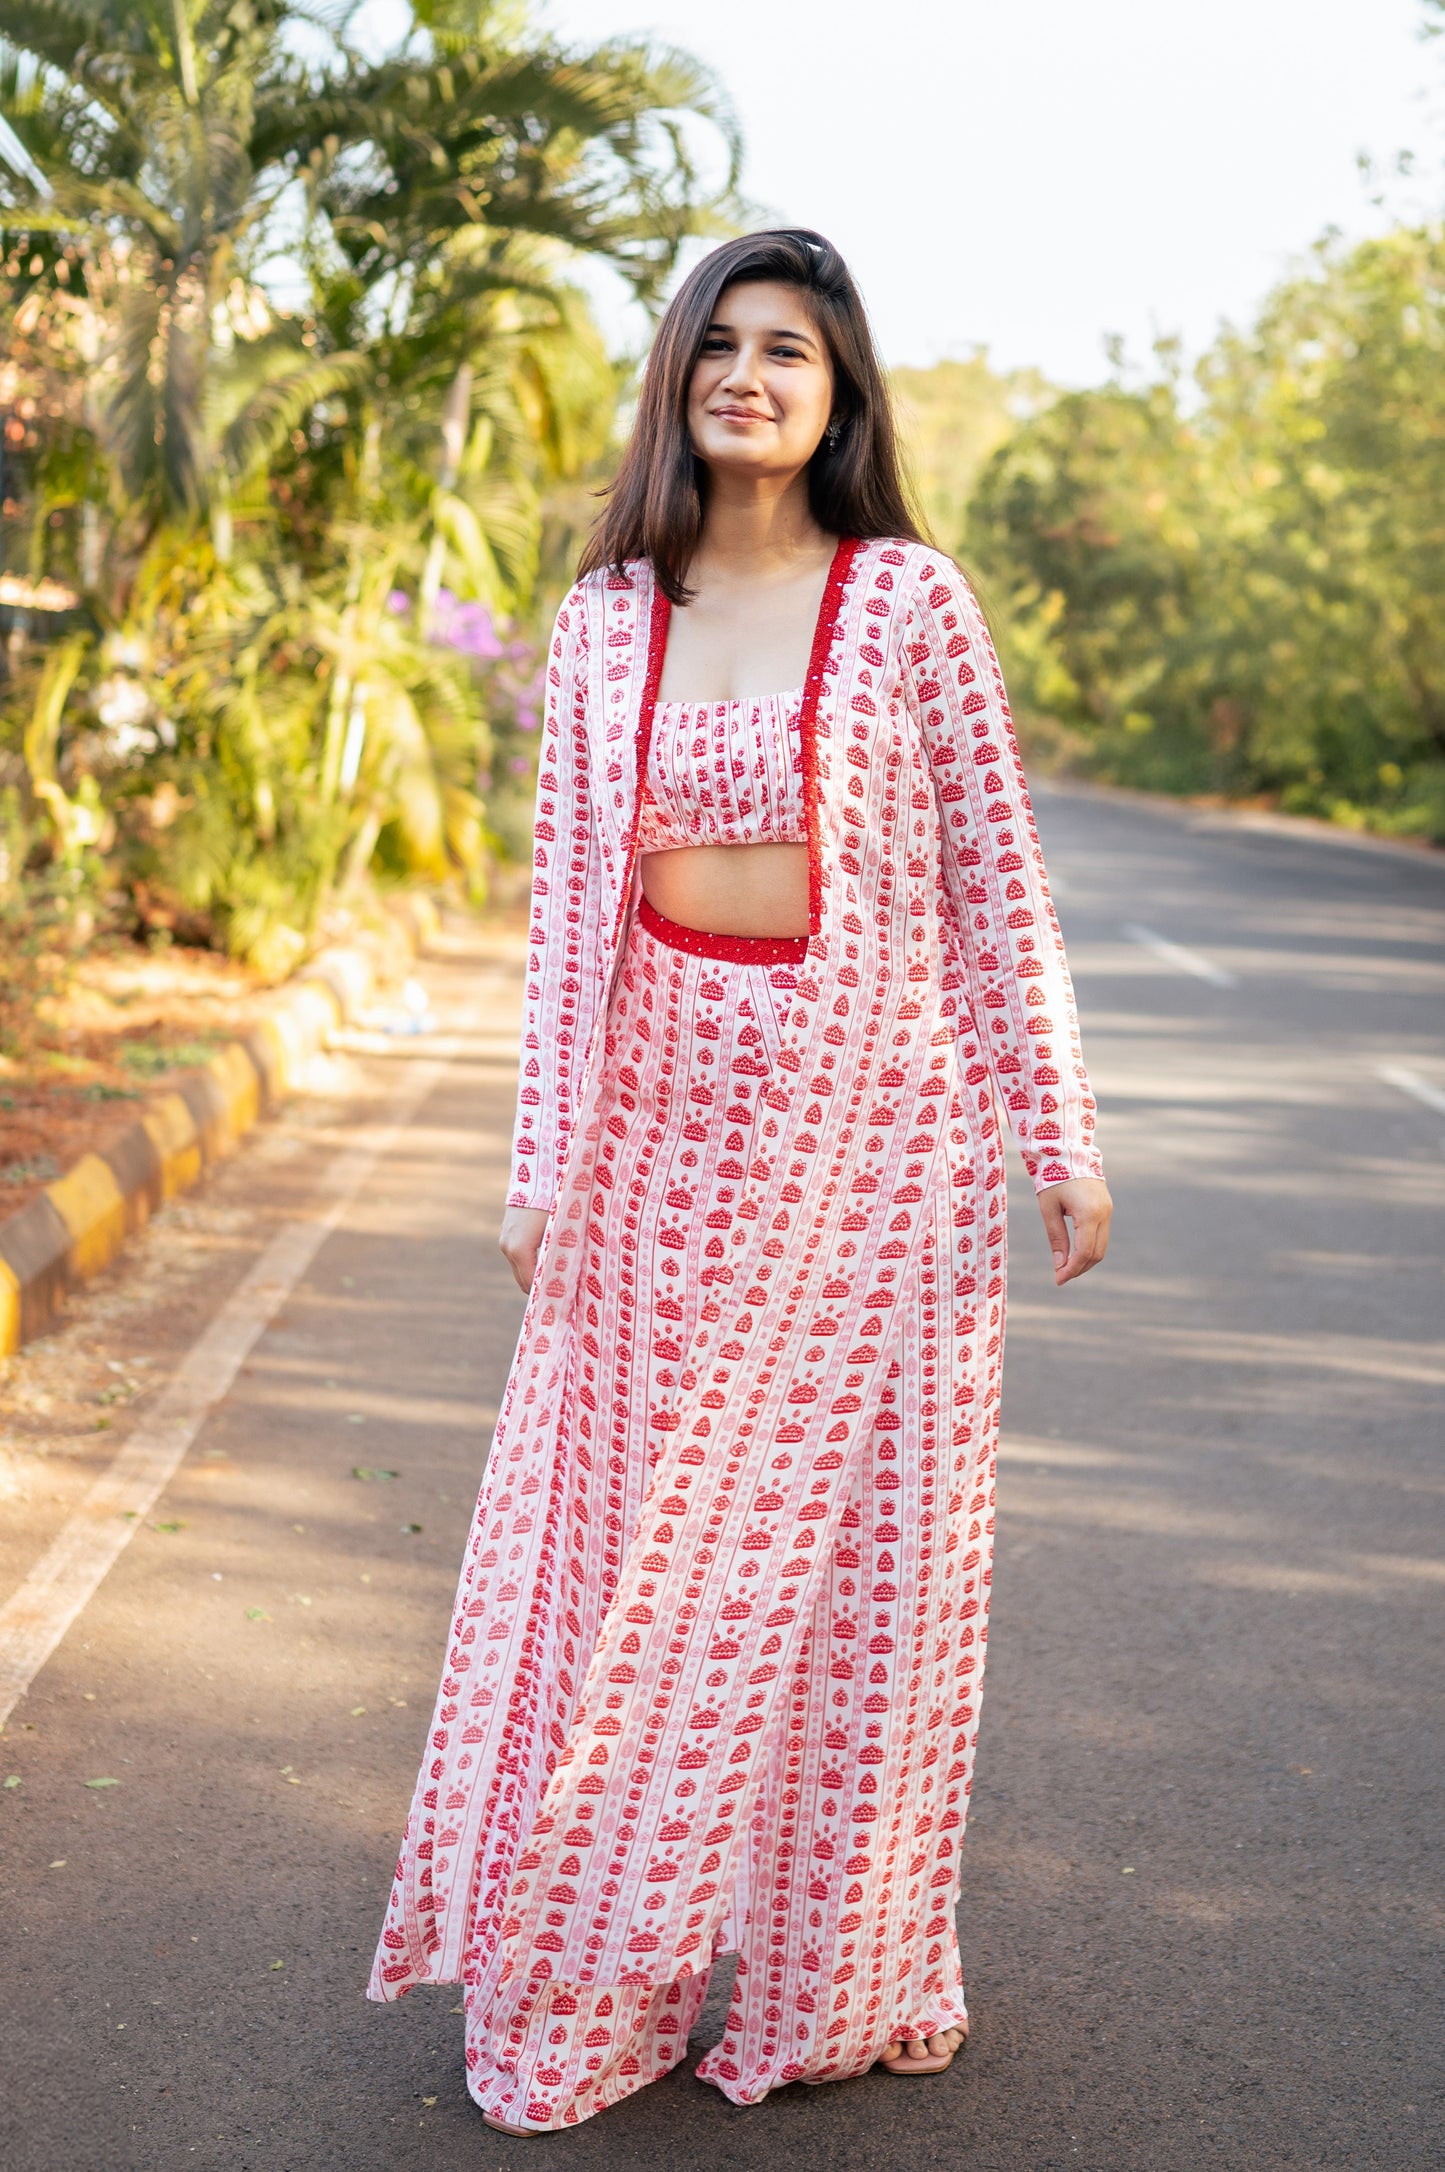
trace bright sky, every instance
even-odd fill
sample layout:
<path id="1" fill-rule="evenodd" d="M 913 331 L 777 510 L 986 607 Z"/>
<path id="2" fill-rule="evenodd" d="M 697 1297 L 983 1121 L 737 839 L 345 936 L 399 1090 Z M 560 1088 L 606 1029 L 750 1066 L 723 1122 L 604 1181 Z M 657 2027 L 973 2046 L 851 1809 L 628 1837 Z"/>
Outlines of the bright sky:
<path id="1" fill-rule="evenodd" d="M 932 0 L 545 0 L 541 15 L 568 42 L 649 32 L 708 61 L 728 88 L 747 137 L 746 192 L 768 218 L 822 229 L 852 262 L 890 363 L 926 363 L 983 342 L 999 366 L 1034 364 L 1065 384 L 1100 379 L 1105 335 L 1118 332 L 1141 360 L 1157 332 L 1182 332 L 1191 353 L 1208 343 L 1222 316 L 1240 320 L 1328 224 L 1355 235 L 1378 227 L 1355 157 L 1415 148 L 1439 177 L 1439 56 L 1418 43 L 1418 0 Z M 628 320 L 615 302 L 604 313 L 620 337 Z"/>

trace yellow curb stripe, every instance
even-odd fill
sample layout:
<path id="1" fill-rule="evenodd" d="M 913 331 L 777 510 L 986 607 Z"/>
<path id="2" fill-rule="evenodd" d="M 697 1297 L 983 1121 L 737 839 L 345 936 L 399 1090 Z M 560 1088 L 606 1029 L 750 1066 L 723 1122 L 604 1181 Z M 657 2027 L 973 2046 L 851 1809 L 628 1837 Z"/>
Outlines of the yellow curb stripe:
<path id="1" fill-rule="evenodd" d="M 21 1284 L 8 1263 L 0 1258 L 0 1358 L 12 1355 L 21 1347 Z"/>
<path id="2" fill-rule="evenodd" d="M 254 1026 L 251 1037 L 275 1058 L 274 1080 L 264 1078 L 260 1058 L 239 1041 L 228 1043 L 203 1068 L 208 1087 L 190 1096 L 203 1110 L 199 1120 L 183 1093 L 174 1090 L 151 1102 L 137 1120 L 153 1147 L 159 1164 L 161 1198 L 168 1201 L 198 1183 L 206 1163 L 228 1154 L 261 1117 L 263 1098 L 284 1099 L 301 1084 L 307 1062 L 368 998 L 378 976 L 375 956 L 340 945 L 314 959 L 312 977 L 295 984 Z M 98 1273 L 121 1248 L 127 1234 L 127 1217 L 139 1228 L 146 1218 L 138 1194 L 129 1199 L 109 1162 L 91 1152 L 44 1190 L 72 1240 L 63 1266 L 66 1281 L 81 1282 Z M 430 899 L 415 895 L 387 909 L 395 938 L 383 947 L 415 956 L 441 928 L 441 916 Z M 21 1280 L 9 1263 L 0 1256 L 0 1358 L 15 1352 L 24 1339 Z M 30 1326 L 32 1335 L 48 1324 L 55 1302 L 45 1303 L 46 1321 Z M 326 967 L 344 992 L 315 972 Z M 217 1091 L 221 1110 L 207 1118 L 206 1107 L 214 1108 Z M 132 1185 L 124 1155 L 117 1164 Z"/>
<path id="3" fill-rule="evenodd" d="M 125 1238 L 125 1197 L 110 1167 L 97 1153 L 86 1154 L 66 1175 L 44 1187 L 73 1238 L 69 1262 L 72 1273 L 86 1279 L 99 1272 L 118 1251 Z"/>
<path id="4" fill-rule="evenodd" d="M 205 1068 L 221 1089 L 225 1105 L 223 1123 L 213 1150 L 218 1155 L 228 1154 L 244 1134 L 255 1122 L 259 1113 L 260 1083 L 255 1069 L 241 1042 L 233 1042 L 214 1055 Z"/>
<path id="5" fill-rule="evenodd" d="M 299 1074 L 303 1053 L 299 1034 L 284 1015 L 273 1014 L 260 1019 L 251 1036 L 270 1053 L 274 1067 L 275 1092 L 278 1099 L 290 1093 Z"/>
<path id="6" fill-rule="evenodd" d="M 190 1188 L 198 1179 L 202 1166 L 201 1145 L 190 1110 L 179 1093 L 171 1092 L 152 1103 L 139 1120 L 157 1150 L 160 1163 L 162 1198 L 167 1201 Z"/>

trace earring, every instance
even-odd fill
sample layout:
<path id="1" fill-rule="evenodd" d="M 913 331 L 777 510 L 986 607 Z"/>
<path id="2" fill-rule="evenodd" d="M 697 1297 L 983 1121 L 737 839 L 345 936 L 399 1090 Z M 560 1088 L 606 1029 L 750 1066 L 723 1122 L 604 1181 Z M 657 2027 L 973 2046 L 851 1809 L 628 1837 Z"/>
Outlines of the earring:
<path id="1" fill-rule="evenodd" d="M 836 452 L 837 447 L 841 432 L 841 424 L 835 420 L 829 423 L 826 433 L 829 452 Z"/>

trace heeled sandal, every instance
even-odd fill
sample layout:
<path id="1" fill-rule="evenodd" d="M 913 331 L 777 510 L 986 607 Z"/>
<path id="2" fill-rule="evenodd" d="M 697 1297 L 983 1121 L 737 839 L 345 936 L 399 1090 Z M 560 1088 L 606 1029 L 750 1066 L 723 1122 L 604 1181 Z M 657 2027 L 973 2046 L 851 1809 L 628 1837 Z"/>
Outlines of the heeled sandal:
<path id="1" fill-rule="evenodd" d="M 483 2112 L 481 2115 L 484 2123 L 490 2128 L 507 2135 L 522 2138 L 528 2138 L 549 2130 L 537 2129 L 510 2124 L 493 2115 Z"/>

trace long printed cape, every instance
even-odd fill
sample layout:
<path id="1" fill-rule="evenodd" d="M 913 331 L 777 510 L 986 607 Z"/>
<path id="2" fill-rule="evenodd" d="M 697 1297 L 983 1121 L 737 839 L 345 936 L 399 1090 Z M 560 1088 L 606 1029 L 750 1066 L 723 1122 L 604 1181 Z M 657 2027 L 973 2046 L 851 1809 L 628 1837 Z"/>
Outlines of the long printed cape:
<path id="1" fill-rule="evenodd" d="M 666 610 L 645 564 L 582 581 L 563 604 L 553 645 L 538 810 L 534 941 L 513 1199 L 553 1207 L 464 1563 L 443 1682 L 370 1991 L 386 2000 L 418 1981 L 466 1980 L 500 2024 L 535 1981 L 664 1983 L 711 1963 L 809 1609 L 809 1577 L 829 1552 L 876 1406 L 891 1307 L 913 1270 L 956 1087 L 982 1112 L 1001 1099 L 1037 1187 L 1099 1171 L 1070 988 L 997 664 L 980 611 L 955 566 L 920 545 L 886 540 L 840 546 L 818 625 L 803 715 L 815 919 L 756 1156 L 740 1191 L 647 1500 L 594 1651 L 579 1651 L 556 1592 L 574 1518 L 585 1511 L 594 1422 L 576 1376 L 578 1262 L 594 1192 L 610 1187 L 617 1145 L 597 1116 L 603 1020 L 635 874 L 638 792 L 666 637 Z M 1003 1216 L 1001 1169 L 987 1175 L 988 1219 Z M 855 1393 L 843 1379 L 861 1366 L 871 1386 Z"/>

